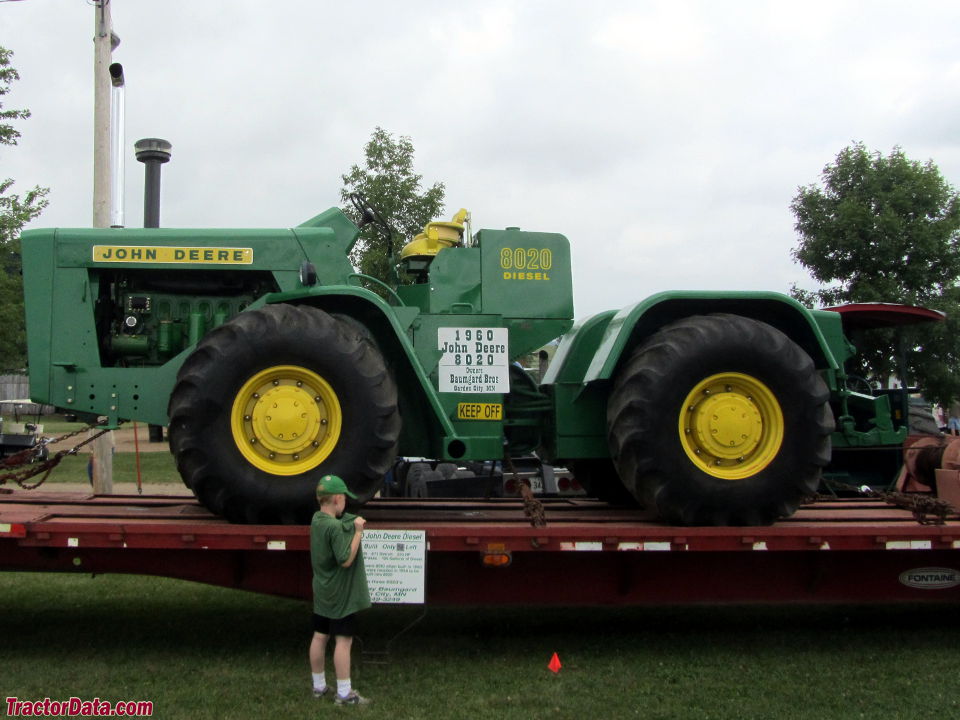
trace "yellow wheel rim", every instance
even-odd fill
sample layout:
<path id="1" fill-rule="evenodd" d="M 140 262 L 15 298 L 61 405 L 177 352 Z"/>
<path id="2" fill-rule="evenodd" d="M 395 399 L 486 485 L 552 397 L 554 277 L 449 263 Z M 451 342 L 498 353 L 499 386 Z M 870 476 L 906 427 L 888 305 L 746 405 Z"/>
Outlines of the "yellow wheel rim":
<path id="1" fill-rule="evenodd" d="M 764 383 L 752 377 L 737 373 L 721 373 L 707 378 L 696 385 L 686 397 L 679 418 L 679 432 L 683 448 L 689 458 L 699 469 L 712 476 L 727 480 L 740 480 L 754 475 L 772 462 L 780 450 L 784 435 L 783 413 L 775 396 Z"/>
<path id="2" fill-rule="evenodd" d="M 336 393 L 322 377 L 304 367 L 285 365 L 265 369 L 247 380 L 235 397 L 231 413 L 231 429 L 235 443 L 246 460 L 259 469 L 275 475 L 295 475 L 315 468 L 329 456 L 337 444 L 342 429 L 342 412 Z"/>

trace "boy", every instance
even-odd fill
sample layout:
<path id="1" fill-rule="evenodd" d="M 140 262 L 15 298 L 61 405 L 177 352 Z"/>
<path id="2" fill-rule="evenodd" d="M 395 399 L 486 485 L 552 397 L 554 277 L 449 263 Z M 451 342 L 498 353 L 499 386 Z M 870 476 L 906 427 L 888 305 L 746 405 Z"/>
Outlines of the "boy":
<path id="1" fill-rule="evenodd" d="M 350 677 L 351 649 L 356 627 L 355 613 L 371 606 L 364 568 L 361 545 L 365 519 L 345 512 L 346 497 L 355 498 L 341 478 L 333 474 L 320 478 L 316 491 L 319 507 L 311 522 L 311 557 L 313 572 L 313 635 L 309 652 L 315 697 L 323 697 L 330 693 L 324 674 L 326 644 L 332 634 L 335 638 L 334 663 L 337 681 L 335 703 L 339 705 L 368 704 L 368 700 L 352 689 Z"/>

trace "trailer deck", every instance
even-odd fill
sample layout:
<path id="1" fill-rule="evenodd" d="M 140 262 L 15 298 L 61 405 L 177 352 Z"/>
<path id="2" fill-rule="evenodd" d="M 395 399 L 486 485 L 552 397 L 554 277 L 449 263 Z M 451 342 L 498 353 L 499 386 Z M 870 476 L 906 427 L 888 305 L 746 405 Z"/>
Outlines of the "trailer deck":
<path id="1" fill-rule="evenodd" d="M 953 516 L 941 525 L 921 525 L 910 511 L 875 500 L 857 499 L 827 501 L 802 507 L 795 515 L 768 527 L 673 527 L 652 522 L 643 512 L 582 498 L 542 499 L 546 526 L 532 527 L 520 500 L 398 499 L 373 500 L 362 509 L 371 529 L 423 530 L 428 542 L 426 600 L 428 604 L 656 604 L 742 602 L 955 602 L 960 600 L 960 518 Z M 95 496 L 88 493 L 18 491 L 0 496 L 0 569 L 100 573 L 119 572 L 167 576 L 297 598 L 310 598 L 309 529 L 303 526 L 234 525 L 208 512 L 191 496 Z"/>

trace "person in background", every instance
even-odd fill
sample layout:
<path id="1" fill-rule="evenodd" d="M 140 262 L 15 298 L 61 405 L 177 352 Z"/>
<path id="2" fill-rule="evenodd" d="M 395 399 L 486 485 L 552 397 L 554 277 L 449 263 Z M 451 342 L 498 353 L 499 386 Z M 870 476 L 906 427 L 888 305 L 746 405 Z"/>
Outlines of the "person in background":
<path id="1" fill-rule="evenodd" d="M 947 425 L 947 433 L 951 435 L 960 435 L 960 402 L 954 402 L 950 404 L 949 419 Z"/>

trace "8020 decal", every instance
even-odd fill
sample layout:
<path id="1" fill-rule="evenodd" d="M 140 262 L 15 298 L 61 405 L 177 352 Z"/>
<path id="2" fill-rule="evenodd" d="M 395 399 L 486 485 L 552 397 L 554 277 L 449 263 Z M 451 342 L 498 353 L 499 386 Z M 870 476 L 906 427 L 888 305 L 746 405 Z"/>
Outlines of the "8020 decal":
<path id="1" fill-rule="evenodd" d="M 503 280 L 550 280 L 548 271 L 552 268 L 552 250 L 545 248 L 504 248 L 500 252 L 500 266 L 503 271 Z"/>

